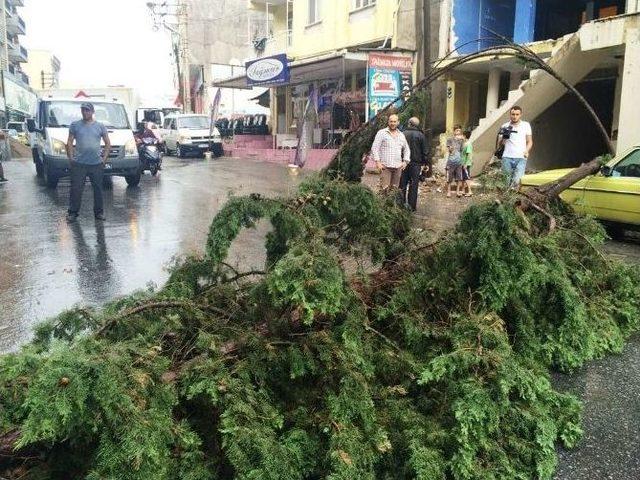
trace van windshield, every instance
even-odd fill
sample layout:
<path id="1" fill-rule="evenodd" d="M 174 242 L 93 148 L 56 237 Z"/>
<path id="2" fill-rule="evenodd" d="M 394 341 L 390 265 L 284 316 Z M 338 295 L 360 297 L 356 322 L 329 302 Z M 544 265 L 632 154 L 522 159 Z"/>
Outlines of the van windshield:
<path id="1" fill-rule="evenodd" d="M 177 125 L 179 129 L 208 129 L 210 126 L 210 122 L 208 116 L 189 116 L 185 117 L 179 117 L 178 120 L 178 125 Z"/>
<path id="2" fill-rule="evenodd" d="M 54 102 L 46 102 L 45 109 L 45 126 L 55 128 L 68 128 L 72 122 L 82 119 L 79 102 L 75 102 L 56 101 Z M 125 109 L 122 104 L 92 102 L 95 108 L 94 119 L 103 124 L 108 128 L 115 129 L 131 129 Z"/>

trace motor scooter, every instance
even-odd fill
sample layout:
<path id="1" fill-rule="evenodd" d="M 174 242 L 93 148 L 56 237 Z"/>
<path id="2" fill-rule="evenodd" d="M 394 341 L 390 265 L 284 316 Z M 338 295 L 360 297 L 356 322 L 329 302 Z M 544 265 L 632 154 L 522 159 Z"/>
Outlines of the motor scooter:
<path id="1" fill-rule="evenodd" d="M 162 169 L 162 153 L 160 149 L 160 141 L 156 138 L 144 137 L 146 138 L 142 138 L 138 148 L 141 165 L 141 171 L 148 170 L 152 176 L 156 176 L 158 172 Z"/>

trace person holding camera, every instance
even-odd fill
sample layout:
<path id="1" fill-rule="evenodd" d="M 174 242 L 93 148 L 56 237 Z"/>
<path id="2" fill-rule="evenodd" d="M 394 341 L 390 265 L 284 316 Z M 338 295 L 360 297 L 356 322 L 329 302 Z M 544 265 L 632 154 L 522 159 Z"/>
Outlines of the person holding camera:
<path id="1" fill-rule="evenodd" d="M 501 128 L 498 137 L 497 151 L 501 153 L 502 163 L 502 168 L 505 174 L 508 188 L 517 189 L 524 174 L 528 157 L 533 145 L 532 129 L 530 123 L 522 120 L 522 108 L 518 106 L 513 106 L 510 111 L 510 122 L 504 124 Z"/>

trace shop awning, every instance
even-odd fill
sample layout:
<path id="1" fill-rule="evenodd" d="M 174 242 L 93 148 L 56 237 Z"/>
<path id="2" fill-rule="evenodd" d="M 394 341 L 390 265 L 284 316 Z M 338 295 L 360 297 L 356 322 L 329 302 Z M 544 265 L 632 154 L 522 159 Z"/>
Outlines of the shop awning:
<path id="1" fill-rule="evenodd" d="M 367 54 L 360 52 L 336 52 L 331 54 L 293 61 L 289 63 L 290 71 L 290 85 L 308 83 L 312 81 L 330 79 L 343 77 L 345 74 L 349 74 L 365 70 L 367 63 Z M 247 80 L 245 75 L 242 75 L 218 81 L 212 83 L 214 87 L 247 89 Z"/>
<path id="2" fill-rule="evenodd" d="M 270 90 L 266 89 L 264 92 L 250 99 L 250 100 L 257 101 L 258 105 L 263 106 L 261 107 L 269 108 L 270 106 Z"/>

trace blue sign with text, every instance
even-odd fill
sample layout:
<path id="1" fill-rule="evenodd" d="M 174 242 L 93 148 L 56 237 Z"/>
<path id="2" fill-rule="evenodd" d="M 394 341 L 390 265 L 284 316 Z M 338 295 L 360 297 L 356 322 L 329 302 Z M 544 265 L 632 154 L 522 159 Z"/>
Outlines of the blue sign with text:
<path id="1" fill-rule="evenodd" d="M 290 71 L 286 53 L 277 55 L 253 60 L 245 64 L 246 70 L 247 86 L 272 86 L 288 84 L 290 80 Z"/>

